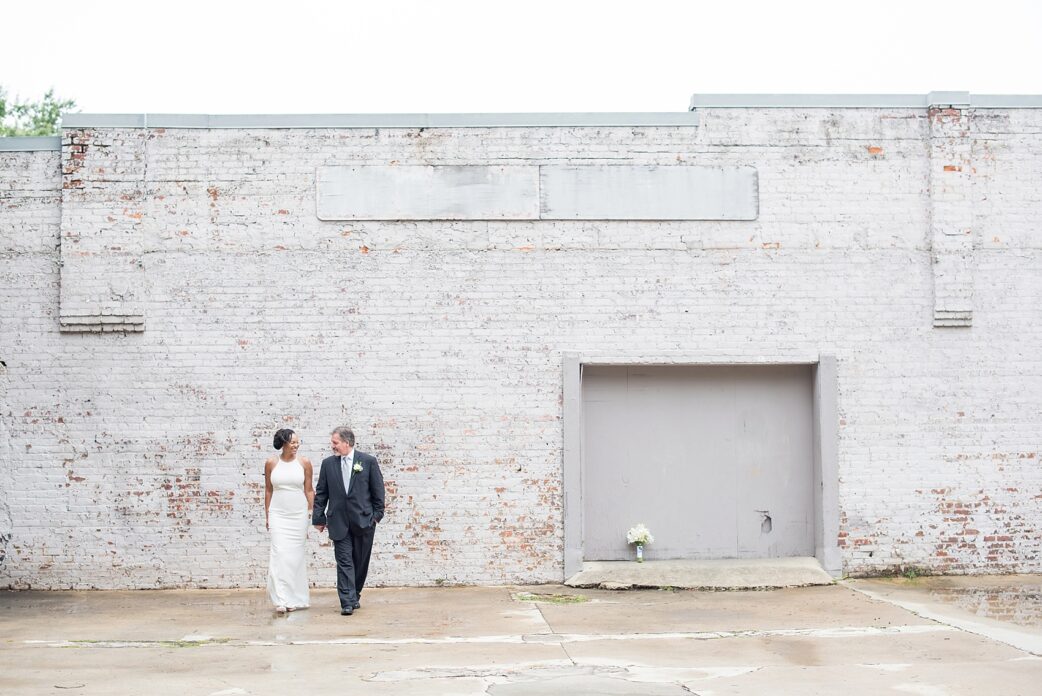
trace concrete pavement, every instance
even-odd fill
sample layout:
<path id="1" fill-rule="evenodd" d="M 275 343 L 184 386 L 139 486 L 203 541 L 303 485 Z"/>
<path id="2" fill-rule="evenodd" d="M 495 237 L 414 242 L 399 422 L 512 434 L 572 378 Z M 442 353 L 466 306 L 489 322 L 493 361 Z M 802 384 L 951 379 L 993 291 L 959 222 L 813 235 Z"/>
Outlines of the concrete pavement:
<path id="1" fill-rule="evenodd" d="M 1042 658 L 1025 649 L 901 608 L 885 598 L 888 589 L 918 591 L 895 583 L 869 585 L 858 583 L 748 592 L 578 590 L 563 586 L 368 589 L 355 616 L 340 617 L 333 590 L 313 591 L 311 609 L 279 618 L 272 612 L 263 591 L 0 592 L 0 692 L 7 694 L 201 694 L 227 696 L 335 690 L 340 693 L 491 695 L 541 694 L 834 694 L 839 688 L 846 694 L 1037 694 L 1042 678 Z M 929 589 L 919 589 L 918 603 L 929 603 Z M 1037 634 L 1039 625 L 1018 627 Z"/>

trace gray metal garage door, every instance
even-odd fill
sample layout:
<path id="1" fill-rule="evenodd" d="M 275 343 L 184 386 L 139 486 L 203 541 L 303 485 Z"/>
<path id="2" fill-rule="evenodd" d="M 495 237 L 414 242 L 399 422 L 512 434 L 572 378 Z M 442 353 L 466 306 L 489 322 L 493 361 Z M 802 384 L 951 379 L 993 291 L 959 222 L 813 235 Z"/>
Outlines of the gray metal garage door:
<path id="1" fill-rule="evenodd" d="M 645 522 L 656 538 L 647 551 L 651 559 L 761 558 L 814 555 L 812 476 L 813 472 L 812 375 L 811 366 L 586 366 L 583 370 L 583 448 L 582 457 L 584 557 L 588 560 L 632 559 L 632 548 L 625 545 L 625 531 L 635 523 Z"/>

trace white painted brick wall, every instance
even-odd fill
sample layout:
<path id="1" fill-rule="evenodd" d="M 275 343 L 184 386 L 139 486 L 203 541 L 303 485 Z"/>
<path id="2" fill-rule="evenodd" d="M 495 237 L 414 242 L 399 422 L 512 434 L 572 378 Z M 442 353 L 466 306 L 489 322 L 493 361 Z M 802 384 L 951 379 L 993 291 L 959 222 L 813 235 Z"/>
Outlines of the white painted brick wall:
<path id="1" fill-rule="evenodd" d="M 302 433 L 302 453 L 317 462 L 326 454 L 329 428 L 349 422 L 359 435 L 359 448 L 379 456 L 389 487 L 388 516 L 378 532 L 371 575 L 374 584 L 559 582 L 563 573 L 561 352 L 700 352 L 748 357 L 799 351 L 838 356 L 841 539 L 845 571 L 858 574 L 911 565 L 947 572 L 1042 572 L 1042 308 L 1042 113 L 1036 110 L 966 112 L 973 236 L 973 326 L 935 329 L 931 218 L 930 125 L 926 113 L 907 109 L 703 109 L 700 127 L 287 130 L 94 130 L 82 132 L 84 153 L 0 153 L 0 240 L 4 257 L 0 384 L 0 587 L 262 586 L 267 566 L 262 467 L 274 429 L 287 425 Z M 756 166 L 759 176 L 759 220 L 749 222 L 322 222 L 315 215 L 315 170 L 322 165 L 371 164 L 674 164 Z M 142 268 L 136 292 L 146 317 L 143 334 L 59 334 L 59 236 L 68 234 L 102 257 L 118 234 Z M 333 583 L 331 549 L 310 541 L 312 581 Z M 84 256 L 69 292 L 86 293 L 109 280 Z"/>

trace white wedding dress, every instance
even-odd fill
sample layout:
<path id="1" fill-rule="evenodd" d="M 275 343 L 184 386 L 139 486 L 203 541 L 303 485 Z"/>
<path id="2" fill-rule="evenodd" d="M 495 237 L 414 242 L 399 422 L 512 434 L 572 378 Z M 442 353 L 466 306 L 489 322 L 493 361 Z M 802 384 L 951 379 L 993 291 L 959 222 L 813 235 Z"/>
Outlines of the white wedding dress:
<path id="1" fill-rule="evenodd" d="M 275 606 L 290 609 L 305 608 L 309 606 L 309 588 L 305 555 L 305 546 L 307 529 L 310 523 L 304 491 L 304 469 L 296 459 L 287 463 L 279 457 L 270 475 L 273 492 L 269 507 L 268 522 L 271 542 L 268 581 L 268 593 Z"/>

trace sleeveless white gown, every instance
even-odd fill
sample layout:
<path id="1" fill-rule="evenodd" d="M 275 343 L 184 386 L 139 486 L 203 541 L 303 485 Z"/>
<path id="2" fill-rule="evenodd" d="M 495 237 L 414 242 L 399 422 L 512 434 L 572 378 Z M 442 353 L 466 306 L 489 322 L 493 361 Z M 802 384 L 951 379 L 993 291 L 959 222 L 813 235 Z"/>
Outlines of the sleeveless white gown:
<path id="1" fill-rule="evenodd" d="M 273 491 L 269 507 L 268 521 L 271 539 L 268 581 L 268 593 L 274 605 L 294 609 L 309 607 L 309 587 L 305 557 L 306 532 L 310 522 L 304 490 L 304 469 L 296 459 L 287 463 L 279 457 L 270 475 Z"/>

